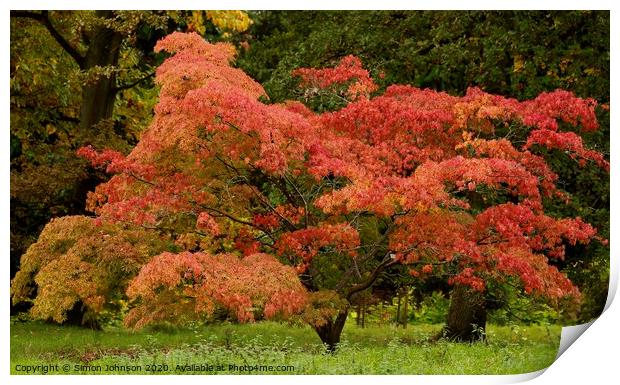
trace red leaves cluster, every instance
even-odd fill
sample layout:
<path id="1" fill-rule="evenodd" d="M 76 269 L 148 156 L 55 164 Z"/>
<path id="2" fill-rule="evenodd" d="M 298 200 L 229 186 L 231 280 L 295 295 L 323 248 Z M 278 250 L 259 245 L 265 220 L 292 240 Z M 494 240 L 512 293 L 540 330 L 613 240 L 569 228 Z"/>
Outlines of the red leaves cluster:
<path id="1" fill-rule="evenodd" d="M 189 91 L 204 85 L 207 81 L 232 85 L 245 91 L 245 93 L 255 98 L 265 94 L 262 87 L 238 69 L 232 67 L 228 64 L 235 57 L 235 49 L 230 43 L 220 43 L 212 44 L 206 43 L 202 37 L 195 33 L 183 33 L 175 32 L 158 42 L 155 47 L 156 52 L 164 51 L 175 54 L 157 68 L 156 79 L 157 83 L 161 85 L 160 97 L 170 102 L 169 98 L 181 98 Z"/>
<path id="2" fill-rule="evenodd" d="M 596 131 L 599 127 L 595 113 L 596 101 L 592 99 L 582 99 L 577 97 L 568 91 L 562 90 L 557 90 L 553 92 L 544 92 L 539 95 L 532 101 L 524 103 L 526 113 L 523 113 L 523 123 L 527 125 L 536 126 L 541 129 L 549 129 L 555 131 L 558 129 L 557 119 L 573 126 L 580 125 L 584 131 Z"/>
<path id="3" fill-rule="evenodd" d="M 301 68 L 293 71 L 292 75 L 301 77 L 302 80 L 301 85 L 304 87 L 317 87 L 320 89 L 326 89 L 334 85 L 348 85 L 347 90 L 347 94 L 353 101 L 361 96 L 367 97 L 378 88 L 367 70 L 363 69 L 361 60 L 354 56 L 350 55 L 343 58 L 336 67 L 323 69 Z"/>
<path id="4" fill-rule="evenodd" d="M 539 252 L 543 251 L 554 252 L 547 255 L 559 258 L 563 258 L 563 250 L 562 246 L 564 242 L 574 245 L 578 242 L 586 243 L 595 236 L 596 230 L 590 225 L 585 223 L 579 218 L 556 219 L 545 215 L 536 213 L 526 206 L 508 203 L 491 207 L 477 216 L 473 229 L 480 239 L 484 239 L 487 244 L 496 243 L 494 247 L 511 248 L 517 247 Z"/>
<path id="5" fill-rule="evenodd" d="M 333 252 L 340 253 L 354 258 L 357 254 L 355 248 L 360 244 L 359 235 L 357 231 L 347 224 L 342 223 L 337 225 L 324 224 L 318 227 L 310 227 L 292 232 L 286 233 L 279 239 L 275 246 L 276 252 L 280 255 L 287 256 L 295 263 L 298 272 L 304 272 L 308 267 L 312 260 L 319 252 L 322 248 L 329 247 L 333 248 Z"/>
<path id="6" fill-rule="evenodd" d="M 466 267 L 459 273 L 452 277 L 448 279 L 449 284 L 453 285 L 457 284 L 464 285 L 468 286 L 475 290 L 480 291 L 484 291 L 485 287 L 485 283 L 483 279 L 478 276 L 474 274 L 474 270 L 470 267 Z"/>
<path id="7" fill-rule="evenodd" d="M 467 236 L 467 230 L 472 220 L 465 215 L 446 210 L 434 209 L 430 211 L 423 211 L 400 217 L 396 222 L 397 226 L 390 238 L 389 249 L 395 252 L 395 257 L 403 263 L 408 264 L 420 261 L 432 261 L 451 260 L 456 253 L 461 247 L 463 241 Z"/>
<path id="8" fill-rule="evenodd" d="M 549 149 L 554 149 L 565 150 L 574 159 L 578 159 L 580 165 L 584 166 L 587 160 L 594 161 L 600 167 L 609 171 L 609 162 L 605 160 L 602 154 L 596 151 L 584 148 L 583 139 L 573 132 L 558 132 L 546 129 L 539 129 L 531 132 L 525 145 L 524 148 L 530 148 L 536 144 L 541 145 Z"/>

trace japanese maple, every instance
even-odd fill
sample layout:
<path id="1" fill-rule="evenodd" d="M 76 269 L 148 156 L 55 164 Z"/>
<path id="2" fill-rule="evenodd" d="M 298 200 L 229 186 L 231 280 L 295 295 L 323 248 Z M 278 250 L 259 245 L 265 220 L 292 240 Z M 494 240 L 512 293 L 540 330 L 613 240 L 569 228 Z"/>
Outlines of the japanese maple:
<path id="1" fill-rule="evenodd" d="M 79 154 L 116 175 L 89 195 L 88 204 L 102 222 L 128 223 L 168 235 L 183 252 L 161 254 L 146 264 L 129 286 L 128 294 L 135 304 L 127 324 L 139 326 L 158 320 L 180 321 L 199 318 L 220 305 L 241 321 L 304 313 L 323 341 L 332 349 L 339 340 L 352 296 L 372 286 L 380 274 L 397 273 L 393 266 L 404 265 L 416 276 L 449 275 L 449 282 L 484 291 L 488 281 L 515 280 L 529 294 L 555 299 L 579 300 L 579 290 L 550 261 L 564 257 L 564 244 L 589 243 L 597 231 L 579 218 L 554 218 L 544 213 L 543 198 L 567 200 L 571 197 L 557 187 L 557 176 L 539 152 L 542 148 L 562 150 L 579 163 L 592 162 L 607 169 L 609 164 L 600 153 L 584 147 L 578 132 L 597 130 L 596 101 L 581 99 L 566 91 L 549 92 L 523 102 L 471 88 L 463 97 L 398 84 L 373 97 L 376 86 L 358 58 L 349 56 L 333 69 L 298 69 L 302 86 L 332 90 L 348 101 L 339 111 L 317 114 L 298 102 L 270 105 L 261 86 L 231 64 L 235 51 L 227 44 L 209 44 L 196 34 L 174 33 L 158 43 L 155 49 L 172 54 L 158 69 L 156 79 L 162 90 L 152 123 L 129 156 L 86 147 Z"/>
<path id="2" fill-rule="evenodd" d="M 31 302 L 30 314 L 36 319 L 51 320 L 60 323 L 68 321 L 69 314 L 74 313 L 80 317 L 70 321 L 93 327 L 100 327 L 101 318 L 107 313 L 117 312 L 122 309 L 126 285 L 153 256 L 158 254 L 164 249 L 166 241 L 155 233 L 135 226 L 124 227 L 108 223 L 98 225 L 95 219 L 82 216 L 69 216 L 54 219 L 45 226 L 37 242 L 30 247 L 21 259 L 20 270 L 12 281 L 11 290 L 13 303 Z"/>

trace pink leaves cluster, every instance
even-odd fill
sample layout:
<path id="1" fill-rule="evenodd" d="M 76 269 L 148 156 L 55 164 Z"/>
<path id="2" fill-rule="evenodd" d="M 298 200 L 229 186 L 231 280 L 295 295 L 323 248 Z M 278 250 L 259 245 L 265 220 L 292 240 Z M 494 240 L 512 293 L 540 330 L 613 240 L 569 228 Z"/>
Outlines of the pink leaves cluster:
<path id="1" fill-rule="evenodd" d="M 158 42 L 155 47 L 156 52 L 164 51 L 175 54 L 157 68 L 156 78 L 157 83 L 161 85 L 160 98 L 181 98 L 189 91 L 204 85 L 207 81 L 218 82 L 233 85 L 244 90 L 247 94 L 257 98 L 265 93 L 261 86 L 246 75 L 241 70 L 234 68 L 229 65 L 235 55 L 235 48 L 227 43 L 207 44 L 201 36 L 195 33 L 183 33 L 175 32 Z"/>
<path id="2" fill-rule="evenodd" d="M 280 316 L 287 317 L 302 310 L 306 304 L 306 292 L 300 284 L 295 271 L 290 267 L 284 266 L 271 256 L 264 254 L 254 254 L 241 259 L 233 254 L 210 255 L 205 253 L 196 253 L 184 252 L 176 254 L 166 252 L 155 257 L 143 268 L 126 290 L 129 298 L 140 303 L 130 313 L 126 319 L 126 324 L 139 328 L 153 322 L 166 321 L 177 323 L 185 321 L 189 318 L 206 319 L 218 308 L 228 310 L 239 322 L 252 322 L 261 314 L 268 319 Z"/>
<path id="3" fill-rule="evenodd" d="M 556 219 L 533 211 L 527 206 L 507 203 L 489 208 L 477 216 L 473 229 L 479 239 L 484 239 L 485 243 L 492 244 L 497 248 L 516 247 L 539 252 L 547 251 L 549 256 L 557 258 L 563 258 L 563 242 L 574 245 L 578 242 L 587 243 L 595 236 L 596 230 L 590 225 L 582 221 L 579 217 L 575 218 Z"/>
<path id="4" fill-rule="evenodd" d="M 198 216 L 196 226 L 198 229 L 207 231 L 210 234 L 216 236 L 220 234 L 220 230 L 219 226 L 213 217 L 209 213 L 205 212 L 201 212 Z"/>
<path id="5" fill-rule="evenodd" d="M 490 276 L 500 274 L 519 277 L 527 294 L 533 292 L 554 298 L 567 296 L 580 297 L 577 288 L 553 266 L 549 265 L 548 258 L 562 259 L 564 255 L 564 244 L 589 243 L 596 233 L 595 229 L 578 218 L 557 219 L 532 211 L 529 207 L 509 203 L 489 208 L 476 217 L 476 222 L 472 228 L 481 254 L 487 256 L 485 263 L 489 263 L 495 269 L 488 269 Z"/>
<path id="6" fill-rule="evenodd" d="M 599 126 L 596 118 L 595 109 L 597 102 L 593 99 L 583 99 L 577 97 L 569 91 L 561 90 L 557 90 L 553 92 L 544 92 L 537 96 L 534 100 L 523 103 L 523 123 L 532 126 L 536 126 L 541 129 L 549 129 L 554 131 L 558 130 L 558 120 L 573 126 L 580 125 L 584 131 L 596 131 Z"/>
<path id="7" fill-rule="evenodd" d="M 438 178 L 442 181 L 454 184 L 454 188 L 457 192 L 466 190 L 475 191 L 478 184 L 483 184 L 498 189 L 505 189 L 511 194 L 522 198 L 525 203 L 537 209 L 542 209 L 538 178 L 527 170 L 520 164 L 514 161 L 498 158 L 465 158 L 461 156 L 457 156 L 439 163 L 427 162 L 415 171 L 427 178 Z"/>
<path id="8" fill-rule="evenodd" d="M 578 98 L 569 91 L 561 90 L 541 93 L 536 99 L 520 102 L 514 99 L 486 93 L 478 88 L 469 88 L 465 96 L 458 104 L 458 120 L 461 126 L 465 126 L 470 123 L 480 123 L 491 118 L 504 121 L 511 120 L 516 120 L 527 126 L 555 131 L 560 129 L 559 121 L 572 126 L 579 126 L 586 131 L 594 131 L 598 129 L 598 124 L 595 111 L 597 104 L 596 100 Z"/>
<path id="9" fill-rule="evenodd" d="M 595 237 L 596 230 L 578 218 L 555 219 L 534 211 L 526 205 L 507 203 L 490 207 L 475 216 L 462 212 L 436 209 L 430 212 L 404 216 L 398 219 L 398 226 L 390 240 L 390 249 L 395 251 L 395 257 L 404 263 L 414 265 L 428 263 L 436 264 L 440 270 L 443 263 L 455 260 L 461 267 L 460 272 L 450 278 L 449 282 L 468 285 L 480 291 L 485 288 L 485 280 L 503 281 L 508 277 L 515 277 L 520 280 L 525 291 L 553 298 L 568 297 L 579 298 L 579 290 L 549 262 L 549 258 L 563 259 L 565 244 L 588 243 Z M 428 264 L 423 266 L 421 273 L 429 274 L 434 269 Z M 420 274 L 419 270 L 412 270 L 415 277 Z"/>
<path id="10" fill-rule="evenodd" d="M 549 149 L 554 149 L 565 150 L 574 159 L 578 159 L 580 165 L 584 166 L 587 160 L 594 161 L 600 167 L 609 171 L 609 162 L 605 160 L 602 154 L 596 151 L 587 149 L 584 147 L 582 138 L 573 132 L 558 132 L 546 129 L 539 129 L 531 132 L 524 147 L 529 148 L 536 144 L 541 145 Z"/>
<path id="11" fill-rule="evenodd" d="M 457 146 L 467 156 L 470 151 L 474 151 L 472 157 L 477 157 L 494 158 L 514 161 L 523 167 L 534 176 L 538 178 L 539 187 L 543 195 L 549 197 L 555 195 L 559 197 L 565 197 L 557 188 L 555 183 L 559 177 L 550 168 L 543 157 L 534 154 L 527 150 L 521 152 L 515 148 L 509 140 L 501 138 L 488 140 L 480 139 L 467 140 Z"/>

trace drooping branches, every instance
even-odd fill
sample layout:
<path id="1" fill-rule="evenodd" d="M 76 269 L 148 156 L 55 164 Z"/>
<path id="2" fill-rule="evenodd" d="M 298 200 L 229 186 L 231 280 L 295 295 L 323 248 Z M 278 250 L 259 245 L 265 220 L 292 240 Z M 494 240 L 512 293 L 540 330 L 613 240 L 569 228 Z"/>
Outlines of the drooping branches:
<path id="1" fill-rule="evenodd" d="M 225 254 L 213 255 L 185 252 L 180 254 L 164 253 L 159 255 L 143 268 L 127 289 L 129 299 L 137 299 L 141 302 L 129 315 L 126 320 L 126 324 L 138 327 L 160 320 L 181 323 L 190 319 L 207 319 L 219 306 L 229 310 L 241 322 L 253 321 L 259 312 L 253 309 L 259 308 L 262 315 L 267 318 L 288 317 L 302 310 L 306 303 L 306 295 L 292 268 L 284 266 L 271 256 L 264 254 L 256 254 L 240 259 L 234 255 Z"/>

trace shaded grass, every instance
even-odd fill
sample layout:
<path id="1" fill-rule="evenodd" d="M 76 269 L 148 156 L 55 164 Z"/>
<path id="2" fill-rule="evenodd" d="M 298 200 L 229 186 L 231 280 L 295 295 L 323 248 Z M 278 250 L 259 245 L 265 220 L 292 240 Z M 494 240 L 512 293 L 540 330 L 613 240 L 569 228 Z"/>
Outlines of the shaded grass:
<path id="1" fill-rule="evenodd" d="M 50 373 L 66 374 L 111 373 L 117 374 L 158 372 L 163 374 L 184 373 L 207 374 L 278 374 L 509 374 L 531 372 L 550 366 L 556 356 L 560 333 L 560 326 L 489 326 L 487 343 L 463 344 L 432 340 L 442 325 L 411 325 L 406 329 L 387 326 L 361 329 L 352 324 L 347 324 L 343 333 L 341 346 L 336 354 L 325 354 L 319 339 L 311 328 L 268 322 L 242 325 L 226 324 L 177 329 L 147 329 L 137 332 L 119 328 L 111 328 L 101 331 L 33 322 L 11 324 L 11 374 L 22 374 L 25 365 L 59 364 L 58 369 L 52 366 Z M 113 365 L 133 366 L 135 370 L 124 370 Z M 255 365 L 266 366 L 260 372 Z M 68 365 L 69 371 L 62 370 L 62 365 Z"/>

